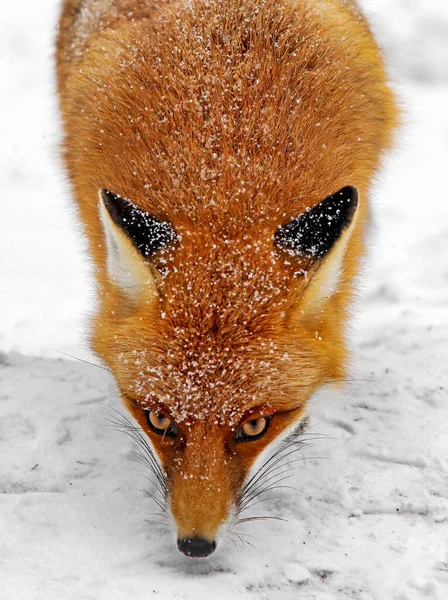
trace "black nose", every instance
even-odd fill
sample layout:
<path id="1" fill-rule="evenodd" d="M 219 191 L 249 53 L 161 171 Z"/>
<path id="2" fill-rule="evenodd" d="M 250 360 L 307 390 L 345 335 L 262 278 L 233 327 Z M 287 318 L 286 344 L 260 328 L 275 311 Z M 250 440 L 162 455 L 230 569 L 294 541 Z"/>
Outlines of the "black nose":
<path id="1" fill-rule="evenodd" d="M 216 542 L 209 542 L 208 540 L 200 538 L 188 538 L 180 539 L 179 537 L 177 544 L 179 550 L 187 556 L 192 557 L 198 558 L 202 557 L 206 557 L 213 553 L 216 547 Z"/>

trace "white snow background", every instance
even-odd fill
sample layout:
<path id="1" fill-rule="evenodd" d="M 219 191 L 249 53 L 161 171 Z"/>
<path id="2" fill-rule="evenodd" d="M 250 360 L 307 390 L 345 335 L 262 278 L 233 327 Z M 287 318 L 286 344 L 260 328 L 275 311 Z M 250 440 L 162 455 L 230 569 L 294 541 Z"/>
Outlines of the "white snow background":
<path id="1" fill-rule="evenodd" d="M 289 521 L 250 522 L 240 529 L 253 547 L 232 539 L 207 561 L 191 561 L 175 551 L 172 539 L 145 522 L 155 508 L 139 489 L 147 486 L 141 465 L 130 461 L 132 442 L 105 422 L 119 405 L 107 372 L 60 356 L 56 350 L 89 358 L 81 333 L 86 309 L 91 305 L 90 271 L 60 164 L 55 156 L 58 135 L 56 106 L 52 78 L 52 48 L 58 5 L 56 0 L 18 0 L 2 3 L 0 24 L 0 357 L 0 600 L 199 600 L 211 598 L 227 600 L 393 600 L 448 599 L 448 194 L 448 2 L 444 0 L 372 0 L 363 2 L 387 54 L 391 72 L 401 96 L 407 124 L 375 187 L 370 253 L 353 327 L 353 380 L 342 393 L 322 393 L 311 403 L 312 432 L 329 435 L 305 452 L 289 483 L 303 491 L 278 490 L 260 506 L 258 514 L 280 516 Z"/>

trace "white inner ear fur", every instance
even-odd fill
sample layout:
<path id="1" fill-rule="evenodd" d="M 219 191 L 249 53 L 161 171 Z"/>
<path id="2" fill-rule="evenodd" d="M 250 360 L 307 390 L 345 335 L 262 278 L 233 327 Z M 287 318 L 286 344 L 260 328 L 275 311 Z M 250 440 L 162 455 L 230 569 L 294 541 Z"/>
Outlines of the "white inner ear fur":
<path id="1" fill-rule="evenodd" d="M 126 234 L 114 223 L 107 210 L 102 199 L 100 191 L 99 199 L 100 217 L 104 228 L 107 250 L 107 268 L 109 279 L 116 285 L 129 297 L 136 300 L 144 296 L 157 295 L 157 288 L 149 267 Z"/>
<path id="2" fill-rule="evenodd" d="M 358 213 L 358 208 L 357 208 L 349 225 L 342 233 L 326 257 L 322 259 L 322 262 L 312 279 L 304 294 L 302 306 L 305 313 L 309 313 L 319 309 L 325 301 L 329 299 L 337 290 L 341 279 L 343 262 L 347 252 L 351 235 L 355 225 Z"/>

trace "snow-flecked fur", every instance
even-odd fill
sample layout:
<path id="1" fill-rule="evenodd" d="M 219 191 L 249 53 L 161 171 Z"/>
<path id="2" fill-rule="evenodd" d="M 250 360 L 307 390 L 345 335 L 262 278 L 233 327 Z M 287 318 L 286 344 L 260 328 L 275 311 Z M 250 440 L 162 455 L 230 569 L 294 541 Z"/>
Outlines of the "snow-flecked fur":
<path id="1" fill-rule="evenodd" d="M 65 133 L 63 153 L 97 270 L 99 309 L 92 328 L 92 345 L 113 371 L 125 403 L 150 437 L 166 471 L 172 511 L 181 537 L 196 535 L 212 540 L 237 500 L 242 484 L 256 457 L 280 434 L 303 416 L 309 396 L 323 383 L 344 379 L 347 359 L 343 334 L 368 216 L 368 191 L 383 152 L 389 146 L 396 119 L 395 105 L 385 77 L 381 57 L 367 25 L 355 4 L 347 1 L 211 0 L 142 2 L 136 1 L 66 0 L 62 11 L 57 49 L 59 90 Z M 180 242 L 146 263 L 116 234 L 136 266 L 136 293 L 131 293 L 110 276 L 107 266 L 107 246 L 97 198 L 101 188 L 123 196 L 154 217 L 172 223 Z M 273 247 L 274 231 L 346 185 L 357 187 L 360 207 L 343 243 L 322 260 L 291 255 Z M 168 412 L 182 430 L 182 441 L 163 439 L 149 432 L 143 408 Z M 232 434 L 244 418 L 272 414 L 270 430 L 256 442 L 235 445 Z M 337 285 L 328 295 L 321 295 L 337 259 Z"/>

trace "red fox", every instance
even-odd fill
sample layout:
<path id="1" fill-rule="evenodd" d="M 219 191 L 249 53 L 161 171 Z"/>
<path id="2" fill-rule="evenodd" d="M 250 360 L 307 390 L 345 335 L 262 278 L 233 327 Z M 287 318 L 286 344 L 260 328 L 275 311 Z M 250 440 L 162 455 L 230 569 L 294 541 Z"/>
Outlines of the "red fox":
<path id="1" fill-rule="evenodd" d="M 96 269 L 98 309 L 91 328 L 91 346 L 112 371 L 124 403 L 143 430 L 142 442 L 163 493 L 159 505 L 173 514 L 179 551 L 194 558 L 210 555 L 253 498 L 264 472 L 275 473 L 274 460 L 250 478 L 255 461 L 268 447 L 293 433 L 306 416 L 307 400 L 322 384 L 344 380 L 347 360 L 345 329 L 368 221 L 369 188 L 384 151 L 390 146 L 397 119 L 396 103 L 387 81 L 381 56 L 366 21 L 353 0 L 64 0 L 57 42 L 57 77 L 64 133 L 63 156 Z"/>

